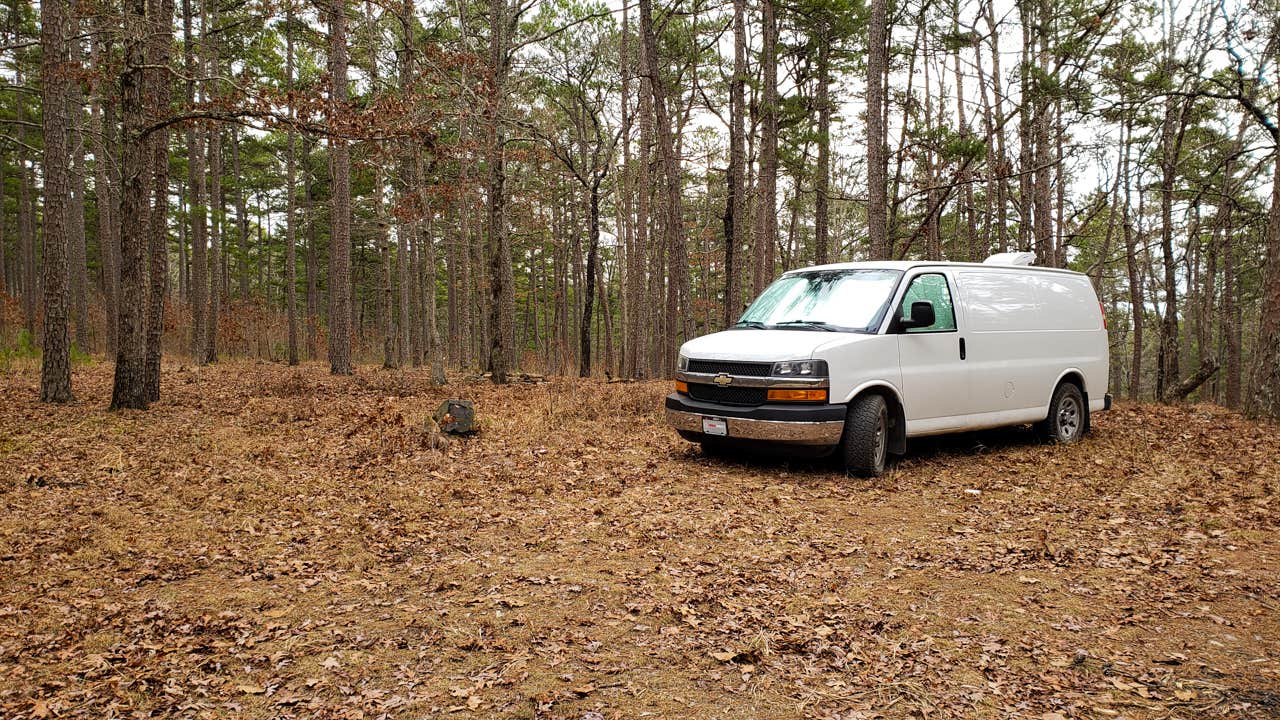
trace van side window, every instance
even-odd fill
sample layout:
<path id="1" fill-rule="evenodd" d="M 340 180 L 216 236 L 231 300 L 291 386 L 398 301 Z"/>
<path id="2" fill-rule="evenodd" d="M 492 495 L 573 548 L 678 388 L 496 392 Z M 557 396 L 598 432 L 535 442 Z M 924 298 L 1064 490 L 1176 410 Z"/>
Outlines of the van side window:
<path id="1" fill-rule="evenodd" d="M 928 327 L 910 328 L 905 331 L 909 333 L 955 331 L 956 327 L 954 308 L 951 296 L 945 276 L 941 274 L 923 274 L 914 278 L 904 295 L 899 313 L 902 318 L 909 318 L 912 302 L 927 301 L 932 303 L 935 315 L 935 323 Z"/>

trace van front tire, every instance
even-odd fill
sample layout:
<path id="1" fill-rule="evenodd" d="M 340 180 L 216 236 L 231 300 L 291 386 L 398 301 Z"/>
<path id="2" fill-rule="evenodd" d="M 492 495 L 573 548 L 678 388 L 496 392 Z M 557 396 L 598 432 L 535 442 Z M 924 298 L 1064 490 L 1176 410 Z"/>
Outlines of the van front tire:
<path id="1" fill-rule="evenodd" d="M 887 404 L 880 394 L 868 394 L 860 397 L 851 402 L 848 409 L 841 442 L 841 456 L 847 472 L 862 477 L 874 477 L 883 473 L 886 465 L 889 440 L 889 416 Z"/>
<path id="2" fill-rule="evenodd" d="M 1059 444 L 1069 444 L 1077 442 L 1083 435 L 1088 427 L 1088 408 L 1080 388 L 1072 382 L 1062 382 L 1055 391 L 1049 407 L 1048 417 L 1036 426 L 1044 441 Z"/>

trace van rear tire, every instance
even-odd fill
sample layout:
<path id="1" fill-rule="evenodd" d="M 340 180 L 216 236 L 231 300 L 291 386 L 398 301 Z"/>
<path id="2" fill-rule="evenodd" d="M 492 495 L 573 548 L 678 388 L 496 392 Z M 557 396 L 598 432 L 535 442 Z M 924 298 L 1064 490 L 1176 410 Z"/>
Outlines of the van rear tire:
<path id="1" fill-rule="evenodd" d="M 1044 441 L 1057 444 L 1071 444 L 1077 442 L 1084 434 L 1088 427 L 1088 417 L 1089 411 L 1080 388 L 1072 382 L 1062 382 L 1055 391 L 1049 407 L 1048 417 L 1035 427 Z"/>
<path id="2" fill-rule="evenodd" d="M 889 439 L 889 418 L 888 407 L 882 395 L 872 393 L 860 397 L 851 402 L 848 409 L 841 442 L 841 455 L 846 471 L 857 476 L 870 478 L 882 474 L 886 468 Z"/>

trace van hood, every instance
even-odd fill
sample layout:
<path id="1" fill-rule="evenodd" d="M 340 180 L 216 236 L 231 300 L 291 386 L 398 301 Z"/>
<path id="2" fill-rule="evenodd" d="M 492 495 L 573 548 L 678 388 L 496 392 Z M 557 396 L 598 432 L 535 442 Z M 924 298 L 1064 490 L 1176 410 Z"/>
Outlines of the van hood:
<path id="1" fill-rule="evenodd" d="M 875 336 L 869 334 L 843 333 L 809 330 L 746 329 L 733 329 L 706 335 L 687 342 L 682 345 L 680 352 L 688 358 L 714 360 L 759 361 L 771 362 L 819 358 L 819 352 L 827 349 L 864 341 Z"/>

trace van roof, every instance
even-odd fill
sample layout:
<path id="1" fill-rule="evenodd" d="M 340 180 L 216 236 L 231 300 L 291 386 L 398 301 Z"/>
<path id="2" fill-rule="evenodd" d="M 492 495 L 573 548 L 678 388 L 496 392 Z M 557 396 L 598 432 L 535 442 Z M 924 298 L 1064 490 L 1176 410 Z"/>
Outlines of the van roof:
<path id="1" fill-rule="evenodd" d="M 919 267 L 968 267 L 989 270 L 1027 271 L 1057 273 L 1083 276 L 1084 274 L 1073 270 L 1035 266 L 938 261 L 869 261 L 867 262 L 851 262 L 826 264 L 793 269 L 784 274 L 821 270 L 868 269 L 886 269 L 904 271 Z"/>

